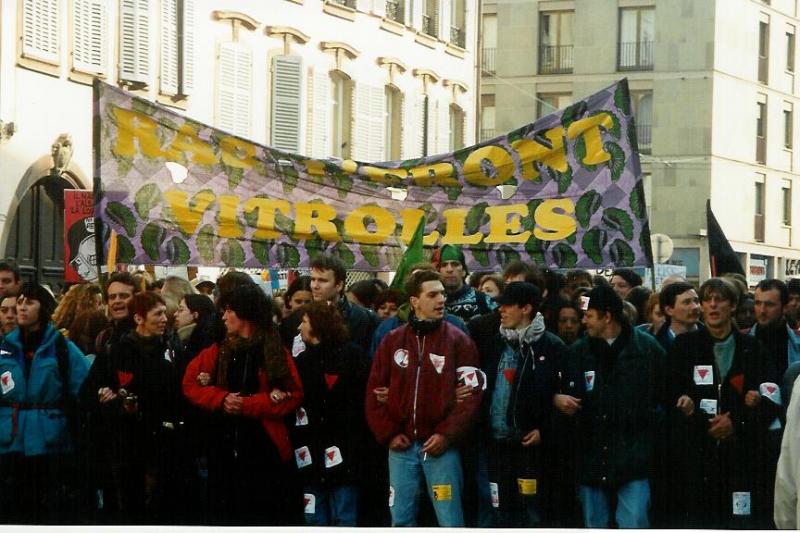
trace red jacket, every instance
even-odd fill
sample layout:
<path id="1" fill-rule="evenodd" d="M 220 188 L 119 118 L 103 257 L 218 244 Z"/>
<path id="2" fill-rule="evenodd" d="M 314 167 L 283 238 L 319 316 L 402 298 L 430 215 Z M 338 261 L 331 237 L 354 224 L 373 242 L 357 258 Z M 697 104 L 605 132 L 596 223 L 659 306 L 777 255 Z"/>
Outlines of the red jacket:
<path id="1" fill-rule="evenodd" d="M 413 441 L 423 441 L 435 433 L 443 434 L 452 443 L 462 437 L 476 417 L 483 392 L 476 390 L 466 401 L 456 403 L 455 390 L 458 385 L 457 368 L 464 366 L 479 367 L 479 358 L 473 341 L 457 328 L 444 321 L 439 328 L 419 338 L 408 324 L 395 329 L 384 337 L 375 354 L 367 386 L 366 403 L 366 413 L 368 424 L 379 443 L 386 444 L 395 436 L 402 433 Z M 373 391 L 376 387 L 389 387 L 389 395 L 387 403 L 379 403 Z M 419 383 L 417 387 L 417 372 L 419 368 Z"/>
<path id="2" fill-rule="evenodd" d="M 290 393 L 290 397 L 277 405 L 269 397 L 268 378 L 263 369 L 259 369 L 259 393 L 243 398 L 242 416 L 253 418 L 260 418 L 264 429 L 278 449 L 281 459 L 287 462 L 293 454 L 287 429 L 283 419 L 287 414 L 292 413 L 302 404 L 303 392 L 300 379 L 290 354 L 285 352 L 287 362 L 291 375 L 291 384 L 285 392 Z M 209 411 L 221 411 L 225 397 L 230 391 L 214 385 L 202 386 L 197 383 L 196 378 L 198 374 L 204 372 L 214 377 L 218 354 L 218 344 L 213 344 L 198 354 L 189 364 L 183 377 L 182 387 L 185 396 L 194 404 Z"/>

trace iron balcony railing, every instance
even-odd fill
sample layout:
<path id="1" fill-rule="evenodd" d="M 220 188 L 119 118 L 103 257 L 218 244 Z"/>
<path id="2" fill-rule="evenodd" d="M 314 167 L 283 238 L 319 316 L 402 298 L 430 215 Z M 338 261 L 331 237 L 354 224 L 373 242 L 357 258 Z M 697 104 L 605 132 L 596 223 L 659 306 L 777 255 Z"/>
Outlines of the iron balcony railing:
<path id="1" fill-rule="evenodd" d="M 572 73 L 573 69 L 573 45 L 562 45 L 552 46 L 542 45 L 540 49 L 539 74 L 557 74 Z"/>
<path id="2" fill-rule="evenodd" d="M 484 141 L 488 140 L 493 139 L 496 137 L 496 130 L 494 129 L 481 129 L 480 132 L 480 141 Z"/>
<path id="3" fill-rule="evenodd" d="M 651 152 L 651 141 L 652 129 L 651 125 L 647 124 L 637 124 L 636 127 L 637 138 L 639 151 L 646 154 Z"/>
<path id="4" fill-rule="evenodd" d="M 757 136 L 756 141 L 756 162 L 760 164 L 766 164 L 766 137 Z"/>
<path id="5" fill-rule="evenodd" d="M 653 60 L 653 41 L 640 41 L 638 42 L 620 42 L 618 52 L 618 70 L 624 71 L 627 70 L 633 71 L 638 70 L 653 70 L 654 63 Z"/>
<path id="6" fill-rule="evenodd" d="M 390 0 L 386 0 L 386 18 L 397 22 L 404 23 L 404 18 L 403 7 L 401 3 L 397 1 Z"/>
<path id="7" fill-rule="evenodd" d="M 465 48 L 465 31 L 458 27 L 451 26 L 450 31 L 450 42 L 455 45 L 461 48 Z"/>
<path id="8" fill-rule="evenodd" d="M 496 53 L 496 48 L 482 48 L 481 67 L 484 72 L 494 74 L 496 71 L 495 63 Z"/>
<path id="9" fill-rule="evenodd" d="M 356 8 L 356 0 L 328 0 L 334 3 L 348 7 L 354 9 Z"/>
<path id="10" fill-rule="evenodd" d="M 436 24 L 436 19 L 423 13 L 422 18 L 422 33 L 433 37 L 437 37 Z"/>

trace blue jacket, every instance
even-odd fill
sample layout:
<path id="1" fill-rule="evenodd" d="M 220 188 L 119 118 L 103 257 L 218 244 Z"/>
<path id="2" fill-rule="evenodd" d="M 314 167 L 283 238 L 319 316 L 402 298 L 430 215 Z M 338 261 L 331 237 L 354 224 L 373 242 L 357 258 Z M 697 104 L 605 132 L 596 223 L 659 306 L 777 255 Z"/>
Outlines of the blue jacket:
<path id="1" fill-rule="evenodd" d="M 68 432 L 67 418 L 62 407 L 63 398 L 61 377 L 56 350 L 56 340 L 59 333 L 52 324 L 47 324 L 40 344 L 30 364 L 30 370 L 26 379 L 25 362 L 19 328 L 6 335 L 0 347 L 0 454 L 18 452 L 28 456 L 65 453 L 72 451 L 72 442 Z M 76 398 L 80 388 L 89 371 L 89 365 L 80 350 L 70 341 L 65 338 L 69 367 L 69 381 L 66 393 Z"/>

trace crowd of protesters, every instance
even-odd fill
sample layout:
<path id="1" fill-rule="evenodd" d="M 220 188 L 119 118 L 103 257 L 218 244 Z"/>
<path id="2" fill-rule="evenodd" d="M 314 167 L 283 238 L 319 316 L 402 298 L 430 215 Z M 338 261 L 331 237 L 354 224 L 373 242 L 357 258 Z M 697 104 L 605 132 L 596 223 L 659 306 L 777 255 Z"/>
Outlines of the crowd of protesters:
<path id="1" fill-rule="evenodd" d="M 678 528 L 796 528 L 800 409 L 787 407 L 800 366 L 800 281 L 762 280 L 751 294 L 742 276 L 711 278 L 697 288 L 676 275 L 665 280 L 654 294 L 632 269 L 616 269 L 609 279 L 580 270 L 554 272 L 513 260 L 500 272 L 469 273 L 460 247 L 444 244 L 427 263 L 414 264 L 399 291 L 374 278 L 346 285 L 347 272 L 338 258 L 321 255 L 283 291 L 268 295 L 247 273 L 230 271 L 216 280 L 153 279 L 145 272 L 111 274 L 103 285 L 80 283 L 57 297 L 47 287 L 22 280 L 14 264 L 0 261 L 0 518 L 1 523 L 511 527 Z"/>

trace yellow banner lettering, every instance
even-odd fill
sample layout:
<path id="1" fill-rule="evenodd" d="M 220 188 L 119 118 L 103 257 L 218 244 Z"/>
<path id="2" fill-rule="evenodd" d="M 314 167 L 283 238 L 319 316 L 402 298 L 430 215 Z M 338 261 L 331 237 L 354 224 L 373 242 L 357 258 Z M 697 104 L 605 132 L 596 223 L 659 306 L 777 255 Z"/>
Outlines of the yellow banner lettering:
<path id="1" fill-rule="evenodd" d="M 290 216 L 291 208 L 288 201 L 283 200 L 253 197 L 249 199 L 244 206 L 244 212 L 249 213 L 257 209 L 258 211 L 257 220 L 256 224 L 257 228 L 253 235 L 254 240 L 268 240 L 280 238 L 281 233 L 275 230 L 275 215 L 276 211 L 281 211 L 286 217 Z"/>
<path id="2" fill-rule="evenodd" d="M 407 172 L 414 181 L 415 185 L 424 187 L 433 186 L 440 186 L 444 187 L 453 186 L 458 186 L 459 182 L 454 175 L 454 167 L 449 163 L 435 163 L 435 164 L 412 167 Z"/>
<path id="3" fill-rule="evenodd" d="M 219 218 L 218 235 L 222 238 L 240 238 L 243 234 L 243 230 L 237 216 L 237 209 L 239 205 L 239 197 L 231 195 L 223 195 L 219 197 Z"/>
<path id="4" fill-rule="evenodd" d="M 529 211 L 526 204 L 514 204 L 503 206 L 491 206 L 486 208 L 485 211 L 490 217 L 489 224 L 489 233 L 485 239 L 485 243 L 523 243 L 527 242 L 531 232 L 527 231 L 521 232 L 521 218 L 527 216 Z"/>
<path id="5" fill-rule="evenodd" d="M 184 233 L 188 235 L 194 234 L 205 212 L 214 202 L 217 199 L 213 192 L 206 190 L 198 192 L 193 198 L 190 204 L 187 192 L 172 189 L 165 192 L 164 196 L 175 218 L 176 222 Z"/>
<path id="6" fill-rule="evenodd" d="M 344 224 L 345 233 L 355 242 L 371 244 L 381 244 L 395 231 L 396 223 L 391 213 L 385 209 L 377 206 L 362 206 L 350 212 L 345 219 Z M 375 231 L 371 232 L 365 225 L 364 220 L 367 216 L 371 218 L 375 221 Z"/>
<path id="7" fill-rule="evenodd" d="M 534 230 L 534 236 L 541 240 L 548 241 L 554 241 L 564 239 L 577 231 L 577 224 L 576 219 L 572 216 L 576 210 L 573 201 L 567 197 L 562 199 L 550 199 L 546 200 L 535 209 L 534 218 L 537 226 Z M 556 209 L 562 211 L 557 213 Z"/>
<path id="8" fill-rule="evenodd" d="M 478 186 L 496 186 L 505 183 L 509 178 L 513 176 L 515 165 L 510 153 L 504 148 L 500 146 L 490 145 L 478 149 L 472 152 L 465 161 L 463 167 L 464 178 L 466 182 Z M 493 177 L 484 172 L 482 163 L 486 159 L 495 169 L 495 176 Z"/>
<path id="9" fill-rule="evenodd" d="M 613 121 L 611 117 L 608 113 L 600 113 L 600 114 L 575 121 L 568 128 L 567 135 L 569 139 L 574 139 L 579 135 L 583 135 L 586 148 L 586 155 L 583 159 L 583 163 L 587 165 L 595 165 L 603 163 L 610 159 L 610 155 L 603 149 L 600 126 L 609 129 L 613 126 Z"/>
<path id="10" fill-rule="evenodd" d="M 197 134 L 197 130 L 188 124 L 184 124 L 180 128 L 175 137 L 166 155 L 170 158 L 179 161 L 188 153 L 190 162 L 196 164 L 211 166 L 215 165 L 217 161 L 213 148 L 210 144 L 200 139 Z"/>
<path id="11" fill-rule="evenodd" d="M 116 141 L 112 152 L 125 157 L 134 157 L 136 153 L 136 147 L 134 141 L 138 139 L 140 152 L 146 157 L 155 158 L 163 156 L 157 132 L 158 123 L 145 115 L 131 110 L 113 107 L 113 112 L 118 125 Z"/>
<path id="12" fill-rule="evenodd" d="M 552 149 L 532 139 L 523 139 L 512 142 L 511 147 L 519 153 L 522 169 L 522 179 L 540 181 L 539 172 L 534 163 L 539 162 L 560 172 L 564 172 L 569 168 L 564 145 L 564 138 L 565 130 L 561 126 L 546 131 L 545 136 L 552 145 Z"/>
<path id="13" fill-rule="evenodd" d="M 401 238 L 405 244 L 409 244 L 413 236 L 420 219 L 421 218 L 426 216 L 424 210 L 418 209 L 405 209 L 400 212 L 401 213 L 403 228 Z M 423 244 L 430 246 L 436 245 L 439 238 L 439 232 L 435 230 L 430 234 L 423 236 Z"/>
<path id="14" fill-rule="evenodd" d="M 469 210 L 465 208 L 460 208 L 456 209 L 448 209 L 443 212 L 446 222 L 446 232 L 442 239 L 441 244 L 478 244 L 483 238 L 483 234 L 479 231 L 471 235 L 464 235 L 466 217 Z"/>
<path id="15" fill-rule="evenodd" d="M 259 161 L 255 158 L 257 151 L 256 146 L 243 140 L 233 137 L 225 137 L 220 142 L 221 156 L 222 162 L 228 166 L 243 169 L 249 169 L 256 165 Z"/>
<path id="16" fill-rule="evenodd" d="M 313 227 L 317 230 L 321 239 L 329 241 L 340 241 L 341 237 L 338 233 L 336 226 L 332 221 L 336 218 L 336 212 L 333 207 L 320 203 L 299 203 L 295 205 L 295 213 L 296 211 L 294 239 L 310 239 L 313 235 Z"/>

